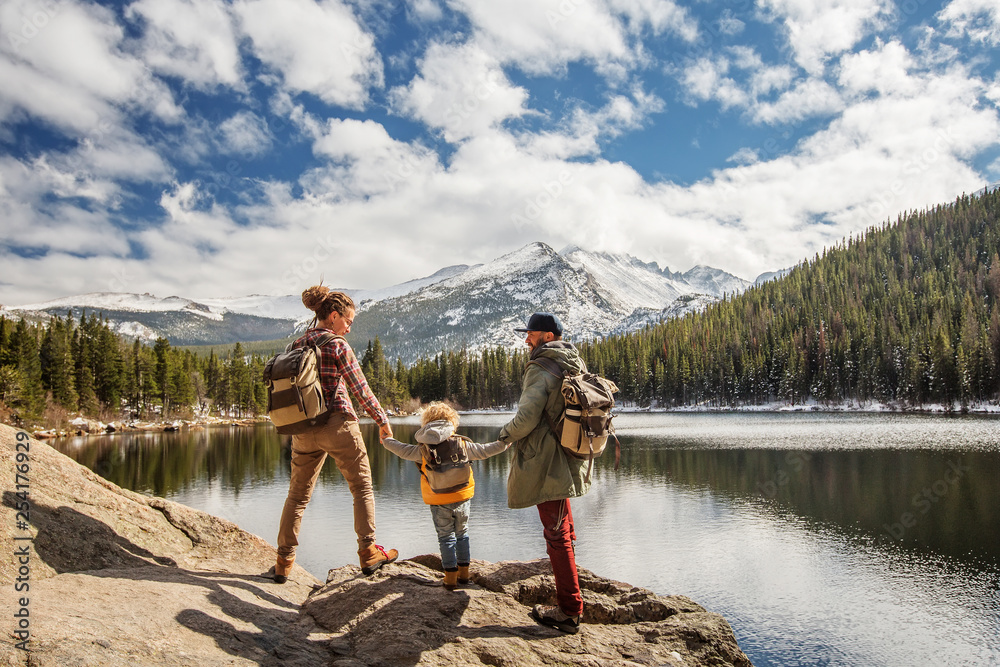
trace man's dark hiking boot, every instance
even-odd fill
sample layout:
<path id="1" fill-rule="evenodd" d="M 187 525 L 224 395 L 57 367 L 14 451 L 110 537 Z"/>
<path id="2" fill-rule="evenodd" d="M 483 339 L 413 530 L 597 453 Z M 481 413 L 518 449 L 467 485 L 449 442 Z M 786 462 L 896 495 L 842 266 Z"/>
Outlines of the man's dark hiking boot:
<path id="1" fill-rule="evenodd" d="M 580 616 L 570 616 L 566 614 L 557 606 L 534 605 L 531 615 L 538 623 L 552 627 L 568 634 L 575 634 L 579 631 L 580 623 Z"/>

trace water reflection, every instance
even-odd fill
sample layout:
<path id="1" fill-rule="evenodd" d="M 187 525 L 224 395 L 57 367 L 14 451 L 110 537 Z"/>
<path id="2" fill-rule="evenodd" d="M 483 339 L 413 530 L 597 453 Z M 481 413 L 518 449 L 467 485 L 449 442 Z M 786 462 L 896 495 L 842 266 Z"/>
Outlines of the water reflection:
<path id="1" fill-rule="evenodd" d="M 617 421 L 623 450 L 620 470 L 599 461 L 591 494 L 574 502 L 580 564 L 596 572 L 664 593 L 683 593 L 727 617 L 755 665 L 1000 665 L 1000 558 L 997 480 L 1000 468 L 995 419 L 857 415 L 622 415 Z M 288 481 L 288 448 L 271 428 L 261 427 L 66 440 L 57 446 L 122 487 L 164 496 L 229 519 L 272 542 Z M 362 425 L 369 447 L 375 485 L 379 540 L 408 556 L 438 550 L 429 512 L 420 497 L 417 468 L 379 447 L 373 424 Z M 544 558 L 545 550 L 534 511 L 506 509 L 507 454 L 475 463 L 476 488 L 470 532 L 475 559 Z M 333 463 L 327 465 L 303 522 L 299 562 L 316 575 L 355 558 L 350 493 Z M 467 415 L 459 431 L 479 442 L 492 441 L 507 415 Z M 419 423 L 412 419 L 392 422 L 398 439 L 411 442 Z"/>

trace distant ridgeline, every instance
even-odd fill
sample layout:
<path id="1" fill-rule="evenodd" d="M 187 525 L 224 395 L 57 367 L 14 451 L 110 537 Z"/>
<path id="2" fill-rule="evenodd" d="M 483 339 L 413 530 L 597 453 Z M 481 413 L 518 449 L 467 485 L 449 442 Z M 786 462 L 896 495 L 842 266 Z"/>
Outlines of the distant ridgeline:
<path id="1" fill-rule="evenodd" d="M 879 401 L 914 406 L 940 402 L 964 405 L 998 398 L 1000 380 L 1000 189 L 993 189 L 883 224 L 801 263 L 783 278 L 765 283 L 692 314 L 635 332 L 579 346 L 588 366 L 618 383 L 620 401 L 665 407 L 704 404 L 728 407 L 783 401 Z M 42 325 L 0 318 L 0 416 L 52 421 L 68 411 L 116 419 L 129 412 L 138 416 L 184 417 L 197 405 L 227 416 L 247 416 L 264 412 L 263 364 L 272 349 L 240 345 L 208 355 L 173 347 L 161 337 L 152 348 L 116 335 L 98 316 L 54 318 Z M 510 407 L 517 399 L 526 350 L 445 351 L 407 366 L 389 361 L 377 337 L 359 356 L 372 389 L 387 408 L 405 409 L 415 402 L 448 399 L 466 408 Z"/>

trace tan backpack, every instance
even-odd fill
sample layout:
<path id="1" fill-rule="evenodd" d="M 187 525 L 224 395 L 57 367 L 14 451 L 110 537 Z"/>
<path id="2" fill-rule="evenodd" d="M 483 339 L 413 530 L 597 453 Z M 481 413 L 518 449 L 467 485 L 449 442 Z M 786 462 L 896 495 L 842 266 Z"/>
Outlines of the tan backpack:
<path id="1" fill-rule="evenodd" d="M 320 348 L 335 339 L 344 337 L 331 333 L 324 333 L 314 345 L 305 345 L 294 349 L 290 343 L 285 351 L 274 356 L 265 365 L 263 377 L 268 393 L 267 411 L 278 433 L 287 435 L 302 434 L 326 423 L 330 415 L 322 389 L 319 364 Z"/>
<path id="2" fill-rule="evenodd" d="M 471 440 L 465 437 L 456 434 L 437 444 L 420 443 L 423 460 L 423 472 L 432 491 L 440 494 L 456 492 L 469 486 L 472 481 L 472 470 L 466 443 Z"/>
<path id="3" fill-rule="evenodd" d="M 591 461 L 603 454 L 609 437 L 614 437 L 616 445 L 615 470 L 620 462 L 620 443 L 615 435 L 612 422 L 615 403 L 614 396 L 618 389 L 614 382 L 594 373 L 568 374 L 554 361 L 543 356 L 528 362 L 539 366 L 551 374 L 562 379 L 561 391 L 565 404 L 563 414 L 555 421 L 543 410 L 544 417 L 565 452 L 572 457 Z"/>

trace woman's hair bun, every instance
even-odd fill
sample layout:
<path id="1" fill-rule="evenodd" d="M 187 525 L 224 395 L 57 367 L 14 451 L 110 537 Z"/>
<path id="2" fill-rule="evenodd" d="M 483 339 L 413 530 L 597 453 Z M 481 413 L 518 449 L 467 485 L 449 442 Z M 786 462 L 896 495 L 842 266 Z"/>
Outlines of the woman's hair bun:
<path id="1" fill-rule="evenodd" d="M 302 302 L 305 307 L 314 312 L 318 310 L 326 299 L 330 291 L 328 287 L 321 285 L 317 285 L 308 288 L 302 292 Z"/>

